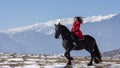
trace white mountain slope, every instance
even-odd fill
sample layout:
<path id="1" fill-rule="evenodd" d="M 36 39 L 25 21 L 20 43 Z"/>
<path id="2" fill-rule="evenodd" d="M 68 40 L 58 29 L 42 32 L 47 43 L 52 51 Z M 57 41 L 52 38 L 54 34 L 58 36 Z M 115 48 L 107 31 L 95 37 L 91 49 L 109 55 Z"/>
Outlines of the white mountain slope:
<path id="1" fill-rule="evenodd" d="M 120 47 L 119 49 L 111 50 L 113 51 L 108 51 L 103 53 L 103 57 L 110 57 L 114 59 L 120 59 Z"/>
<path id="2" fill-rule="evenodd" d="M 50 21 L 43 23 L 37 23 L 33 25 L 22 27 L 14 28 L 6 30 L 0 30 L 0 52 L 8 52 L 25 53 L 36 53 L 53 54 L 63 53 L 64 51 L 63 47 L 61 45 L 61 40 L 63 39 L 56 40 L 54 37 L 54 24 L 60 22 L 65 25 L 70 29 L 71 23 L 72 25 L 73 20 L 72 18 L 69 18 L 65 19 L 58 19 L 54 21 Z M 120 15 L 118 14 L 119 15 L 113 14 L 109 14 L 111 15 L 103 16 L 98 16 L 88 17 L 84 19 L 84 23 L 86 23 L 87 24 L 83 24 L 81 28 L 84 34 L 89 34 L 93 36 L 97 41 L 99 47 L 102 52 L 118 48 L 120 43 L 119 44 L 120 32 L 119 33 L 120 26 Z M 87 23 L 89 22 L 98 22 L 96 23 Z"/>
<path id="3" fill-rule="evenodd" d="M 30 31 L 33 30 L 39 32 L 46 31 L 46 34 L 52 34 L 53 33 L 53 29 L 50 28 L 53 28 L 54 24 L 56 24 L 60 22 L 64 25 L 69 25 L 73 23 L 73 18 L 67 18 L 65 19 L 58 19 L 53 21 L 49 21 L 44 23 L 37 23 L 33 25 L 26 26 L 22 27 L 13 28 L 5 30 L 0 30 L 0 32 L 8 34 L 14 34 L 26 31 Z M 109 19 L 117 15 L 118 14 L 108 14 L 110 15 L 100 16 L 102 15 L 96 16 L 95 16 L 84 18 L 84 23 L 93 22 L 97 22 Z M 49 29 L 49 33 L 48 31 Z"/>

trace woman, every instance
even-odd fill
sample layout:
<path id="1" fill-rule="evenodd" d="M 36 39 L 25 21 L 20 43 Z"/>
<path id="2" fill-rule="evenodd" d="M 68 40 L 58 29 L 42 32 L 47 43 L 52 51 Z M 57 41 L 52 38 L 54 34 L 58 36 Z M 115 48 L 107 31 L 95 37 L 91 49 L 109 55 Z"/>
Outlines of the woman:
<path id="1" fill-rule="evenodd" d="M 81 17 L 74 17 L 74 22 L 72 26 L 71 33 L 72 31 L 72 38 L 74 39 L 74 43 L 72 44 L 77 45 L 77 40 L 79 39 L 83 39 L 84 36 L 83 35 L 80 29 L 80 25 L 84 22 L 83 21 Z"/>

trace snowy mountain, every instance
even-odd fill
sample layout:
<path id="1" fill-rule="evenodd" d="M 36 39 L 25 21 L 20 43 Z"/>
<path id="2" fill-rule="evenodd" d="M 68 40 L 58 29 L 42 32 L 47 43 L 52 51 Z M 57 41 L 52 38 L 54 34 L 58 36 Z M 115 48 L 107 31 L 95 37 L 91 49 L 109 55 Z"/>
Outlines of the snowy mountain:
<path id="1" fill-rule="evenodd" d="M 120 49 L 114 49 L 116 50 L 108 51 L 103 53 L 103 57 L 110 57 L 115 59 L 118 58 L 120 59 Z"/>
<path id="2" fill-rule="evenodd" d="M 21 27 L 13 28 L 5 30 L 0 30 L 0 52 L 8 52 L 23 53 L 45 54 L 57 54 L 65 52 L 61 44 L 62 39 L 60 39 L 56 40 L 54 37 L 54 24 L 60 22 L 65 25 L 70 29 L 71 25 L 73 21 L 73 18 L 67 18 L 65 19 L 58 19 L 53 21 L 49 21 L 44 23 L 35 23 L 37 24 Z M 96 38 L 97 42 L 99 47 L 102 52 L 112 50 L 118 48 L 119 48 L 119 44 L 120 32 L 118 31 L 120 28 L 120 14 L 109 14 L 111 15 L 100 16 L 102 15 L 96 16 L 95 16 L 84 18 L 84 23 L 86 23 L 82 25 L 81 30 L 82 30 L 84 34 L 88 34 L 91 35 Z M 79 52 L 77 53 L 76 51 L 76 54 L 80 54 Z M 80 53 L 82 54 L 86 53 L 84 52 L 85 53 Z"/>
<path id="3" fill-rule="evenodd" d="M 37 32 L 41 32 L 42 33 L 43 31 L 44 35 L 46 32 L 46 34 L 50 34 L 54 33 L 54 24 L 56 24 L 60 22 L 64 25 L 71 25 L 73 22 L 73 18 L 68 18 L 64 19 L 57 19 L 53 21 L 49 21 L 44 23 L 37 23 L 32 25 L 21 27 L 13 28 L 5 30 L 0 30 L 0 32 L 5 33 L 11 35 L 22 32 L 26 31 L 30 31 L 33 30 Z M 117 15 L 118 14 L 108 14 L 110 15 L 100 16 L 102 15 L 96 16 L 95 16 L 84 18 L 84 23 L 93 22 L 97 22 L 109 19 Z"/>

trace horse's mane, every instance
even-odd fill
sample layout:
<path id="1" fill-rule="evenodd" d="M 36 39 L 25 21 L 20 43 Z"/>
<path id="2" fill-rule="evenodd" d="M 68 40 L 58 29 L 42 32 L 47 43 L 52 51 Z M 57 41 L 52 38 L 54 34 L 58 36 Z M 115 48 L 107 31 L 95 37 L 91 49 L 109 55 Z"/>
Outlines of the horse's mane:
<path id="1" fill-rule="evenodd" d="M 60 25 L 63 29 L 69 31 L 70 33 L 70 30 L 64 25 Z"/>

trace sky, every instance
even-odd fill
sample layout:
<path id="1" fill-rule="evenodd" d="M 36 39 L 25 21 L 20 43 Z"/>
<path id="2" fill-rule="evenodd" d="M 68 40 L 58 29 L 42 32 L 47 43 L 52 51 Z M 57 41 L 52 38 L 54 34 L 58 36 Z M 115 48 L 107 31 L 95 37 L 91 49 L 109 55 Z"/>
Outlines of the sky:
<path id="1" fill-rule="evenodd" d="M 32 24 L 45 22 L 51 20 L 68 18 L 73 18 L 75 16 L 79 16 L 86 17 L 100 15 L 105 15 L 113 13 L 114 14 L 119 14 L 120 12 L 120 0 L 0 0 L 0 29 L 5 29 L 18 27 L 23 26 L 30 25 Z"/>

